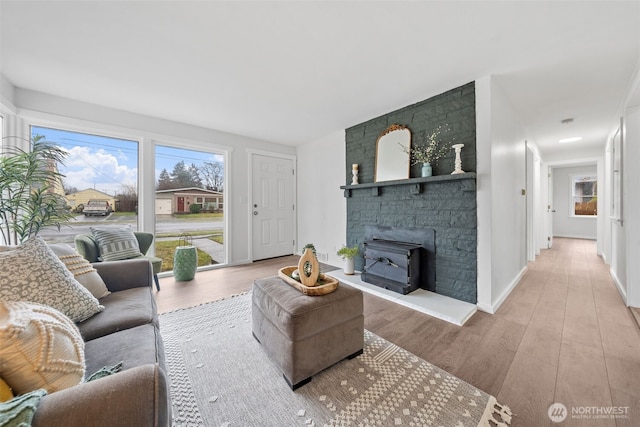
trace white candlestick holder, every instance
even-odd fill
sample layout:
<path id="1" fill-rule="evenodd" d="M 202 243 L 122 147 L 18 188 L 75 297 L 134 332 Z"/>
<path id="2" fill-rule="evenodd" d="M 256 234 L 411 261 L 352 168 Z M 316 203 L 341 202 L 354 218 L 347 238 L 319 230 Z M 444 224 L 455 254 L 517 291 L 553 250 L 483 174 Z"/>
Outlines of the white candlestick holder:
<path id="1" fill-rule="evenodd" d="M 352 169 L 352 180 L 351 185 L 355 185 L 359 184 L 358 179 L 358 169 Z"/>
<path id="2" fill-rule="evenodd" d="M 455 159 L 455 170 L 450 174 L 459 174 L 466 173 L 462 170 L 461 151 L 461 150 L 464 146 L 464 144 L 455 144 L 451 146 L 455 151 L 456 156 Z"/>

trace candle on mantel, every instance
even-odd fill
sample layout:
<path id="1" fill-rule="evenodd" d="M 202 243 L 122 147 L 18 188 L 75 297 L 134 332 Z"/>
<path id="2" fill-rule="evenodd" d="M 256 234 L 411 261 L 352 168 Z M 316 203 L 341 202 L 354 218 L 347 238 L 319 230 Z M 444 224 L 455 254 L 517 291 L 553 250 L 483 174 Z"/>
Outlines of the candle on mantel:
<path id="1" fill-rule="evenodd" d="M 353 170 L 357 171 L 358 169 L 358 164 L 353 164 L 352 166 L 352 170 Z"/>

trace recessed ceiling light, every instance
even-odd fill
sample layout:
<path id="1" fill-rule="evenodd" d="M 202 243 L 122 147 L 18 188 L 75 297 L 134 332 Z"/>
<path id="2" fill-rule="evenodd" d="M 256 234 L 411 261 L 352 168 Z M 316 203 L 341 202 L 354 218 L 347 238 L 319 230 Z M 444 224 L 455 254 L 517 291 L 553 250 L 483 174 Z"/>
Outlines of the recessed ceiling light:
<path id="1" fill-rule="evenodd" d="M 582 139 L 582 137 L 570 137 L 568 138 L 561 139 L 557 142 L 562 143 L 567 143 L 574 142 L 578 141 Z"/>

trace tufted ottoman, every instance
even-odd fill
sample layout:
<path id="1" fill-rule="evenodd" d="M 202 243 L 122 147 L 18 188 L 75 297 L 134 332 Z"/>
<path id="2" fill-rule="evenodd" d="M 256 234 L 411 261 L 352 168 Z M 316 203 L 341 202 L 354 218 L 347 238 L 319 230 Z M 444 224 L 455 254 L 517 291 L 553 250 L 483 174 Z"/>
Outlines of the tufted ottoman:
<path id="1" fill-rule="evenodd" d="M 362 353 L 364 342 L 363 296 L 361 291 L 341 283 L 335 292 L 321 296 L 306 296 L 277 277 L 271 277 L 254 281 L 252 295 L 252 329 L 254 337 L 260 342 L 269 356 L 282 369 L 284 378 L 293 390 L 309 382 L 313 375 L 346 358 L 353 358 Z"/>

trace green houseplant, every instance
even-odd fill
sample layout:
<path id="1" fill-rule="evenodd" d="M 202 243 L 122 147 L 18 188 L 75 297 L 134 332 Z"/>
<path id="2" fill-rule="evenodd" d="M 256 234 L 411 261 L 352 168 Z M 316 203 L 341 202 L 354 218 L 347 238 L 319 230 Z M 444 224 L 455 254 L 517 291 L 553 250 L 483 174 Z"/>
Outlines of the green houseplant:
<path id="1" fill-rule="evenodd" d="M 354 274 L 354 257 L 358 256 L 360 252 L 359 247 L 356 245 L 352 247 L 344 246 L 337 251 L 337 255 L 341 257 L 345 261 L 344 272 L 345 274 L 350 275 Z"/>
<path id="2" fill-rule="evenodd" d="M 44 227 L 54 225 L 60 229 L 62 223 L 68 221 L 71 217 L 62 189 L 61 180 L 64 175 L 58 172 L 58 164 L 62 164 L 67 154 L 64 150 L 45 141 L 43 136 L 37 135 L 31 139 L 31 150 L 27 151 L 13 147 L 5 148 L 0 156 L 0 234 L 4 244 L 16 245 L 22 243 L 30 237 L 36 235 Z"/>

